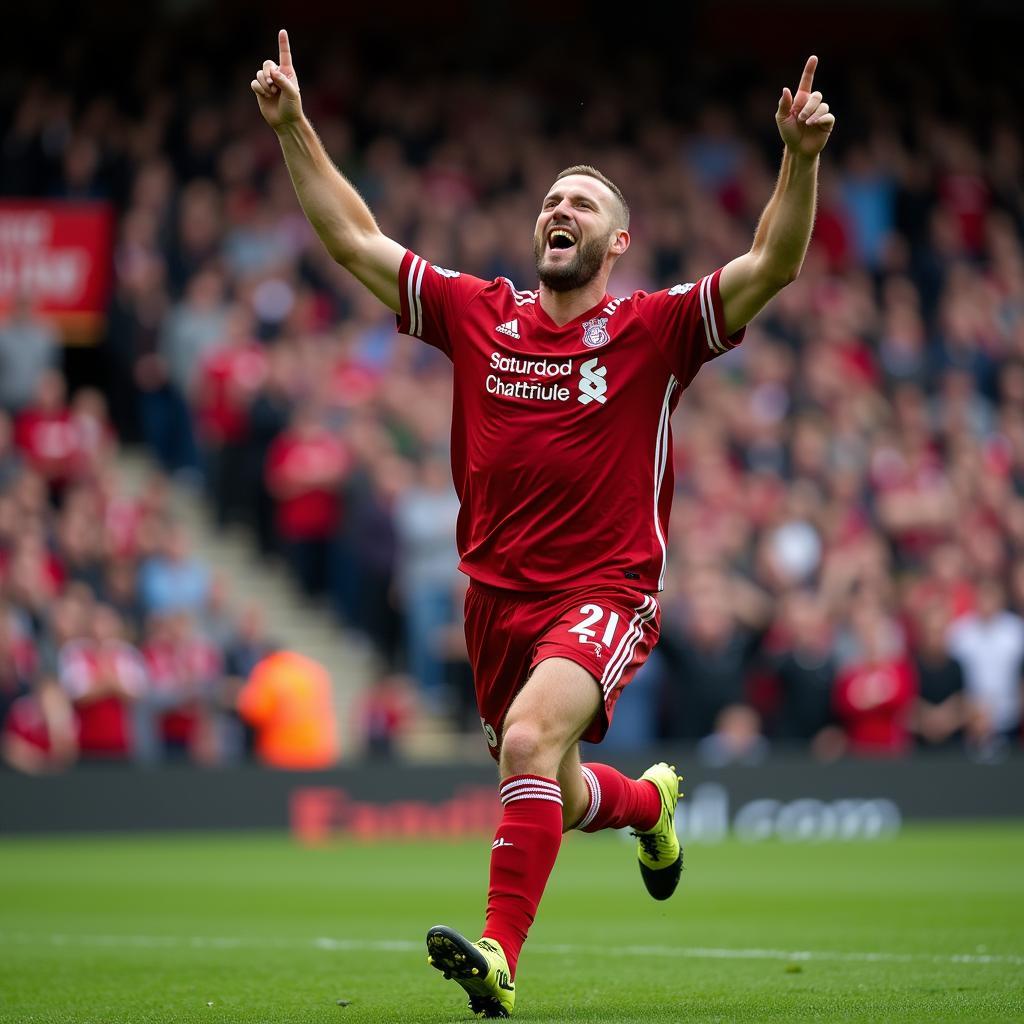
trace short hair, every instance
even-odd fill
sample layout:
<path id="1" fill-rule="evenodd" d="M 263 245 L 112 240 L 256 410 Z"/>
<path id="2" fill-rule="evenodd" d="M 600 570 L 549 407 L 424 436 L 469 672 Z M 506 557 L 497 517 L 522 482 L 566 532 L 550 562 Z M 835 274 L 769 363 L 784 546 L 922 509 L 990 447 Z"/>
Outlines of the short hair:
<path id="1" fill-rule="evenodd" d="M 628 228 L 630 216 L 629 208 L 622 192 L 614 182 L 599 170 L 590 165 L 581 164 L 571 166 L 562 170 L 556 177 L 555 182 L 571 175 L 580 175 L 589 176 L 601 182 L 612 192 L 619 204 L 622 217 L 622 228 Z"/>

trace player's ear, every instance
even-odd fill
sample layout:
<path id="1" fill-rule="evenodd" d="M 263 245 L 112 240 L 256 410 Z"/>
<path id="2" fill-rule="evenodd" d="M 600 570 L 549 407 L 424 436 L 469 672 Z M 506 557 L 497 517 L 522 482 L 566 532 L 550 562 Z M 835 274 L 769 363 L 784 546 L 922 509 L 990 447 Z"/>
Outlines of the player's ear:
<path id="1" fill-rule="evenodd" d="M 620 256 L 624 254 L 628 248 L 630 243 L 630 236 L 627 230 L 623 229 L 619 229 L 614 232 L 610 243 L 609 250 L 614 256 Z"/>

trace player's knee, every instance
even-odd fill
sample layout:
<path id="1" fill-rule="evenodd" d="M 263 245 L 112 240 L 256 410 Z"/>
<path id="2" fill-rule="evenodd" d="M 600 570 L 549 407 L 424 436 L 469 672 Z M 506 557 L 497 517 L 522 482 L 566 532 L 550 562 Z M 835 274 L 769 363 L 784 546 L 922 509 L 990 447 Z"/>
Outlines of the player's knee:
<path id="1" fill-rule="evenodd" d="M 501 763 L 505 774 L 537 774 L 553 777 L 562 754 L 558 747 L 556 738 L 539 723 L 522 719 L 507 725 L 503 736 L 501 750 Z"/>

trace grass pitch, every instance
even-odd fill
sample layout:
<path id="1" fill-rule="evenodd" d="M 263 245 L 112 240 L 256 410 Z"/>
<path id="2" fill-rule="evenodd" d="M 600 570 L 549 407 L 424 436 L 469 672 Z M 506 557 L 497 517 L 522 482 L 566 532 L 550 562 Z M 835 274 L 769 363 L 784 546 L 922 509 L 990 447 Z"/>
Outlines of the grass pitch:
<path id="1" fill-rule="evenodd" d="M 653 903 L 643 890 L 631 846 L 616 835 L 568 836 L 519 969 L 517 1019 L 532 1022 L 864 1021 L 1024 1021 L 1024 826 L 918 827 L 884 843 L 692 846 L 680 892 L 666 904 Z M 488 843 L 347 845 L 308 850 L 282 837 L 263 836 L 6 840 L 0 846 L 0 1020 L 20 1024 L 161 1022 L 339 1024 L 445 1022 L 471 1019 L 461 989 L 426 966 L 422 939 L 428 926 L 441 922 L 478 935 L 487 875 Z"/>

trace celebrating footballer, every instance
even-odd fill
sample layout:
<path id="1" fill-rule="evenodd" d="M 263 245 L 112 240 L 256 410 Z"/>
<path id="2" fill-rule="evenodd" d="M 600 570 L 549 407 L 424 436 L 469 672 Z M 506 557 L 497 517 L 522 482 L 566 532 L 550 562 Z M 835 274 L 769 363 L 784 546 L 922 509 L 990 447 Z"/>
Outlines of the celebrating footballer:
<path id="1" fill-rule="evenodd" d="M 777 187 L 765 207 L 749 251 L 697 281 L 655 292 L 613 297 L 607 290 L 609 274 L 630 246 L 629 207 L 621 189 L 593 166 L 581 164 L 561 170 L 541 202 L 533 237 L 538 283 L 533 290 L 440 267 L 382 234 L 364 201 L 333 165 L 302 110 L 299 84 L 286 31 L 280 31 L 278 61 L 266 60 L 251 84 L 264 119 L 275 129 L 301 206 L 331 256 L 396 314 L 399 331 L 441 349 L 453 362 L 455 389 L 451 443 L 452 472 L 461 507 L 456 536 L 461 568 L 470 578 L 464 623 L 484 735 L 498 766 L 503 814 L 492 845 L 485 921 L 480 940 L 472 941 L 449 926 L 433 926 L 426 935 L 429 963 L 466 990 L 474 1014 L 506 1018 L 514 1008 L 516 965 L 566 830 L 633 829 L 642 880 L 653 899 L 666 900 L 678 887 L 683 857 L 674 822 L 679 782 L 674 766 L 659 762 L 634 781 L 604 763 L 580 763 L 579 740 L 601 741 L 611 723 L 616 701 L 657 643 L 673 482 L 671 415 L 700 366 L 740 344 L 746 324 L 800 272 L 814 220 L 818 160 L 835 119 L 813 83 L 818 58 L 808 58 L 795 93 L 783 88 L 775 117 L 784 147 Z"/>

